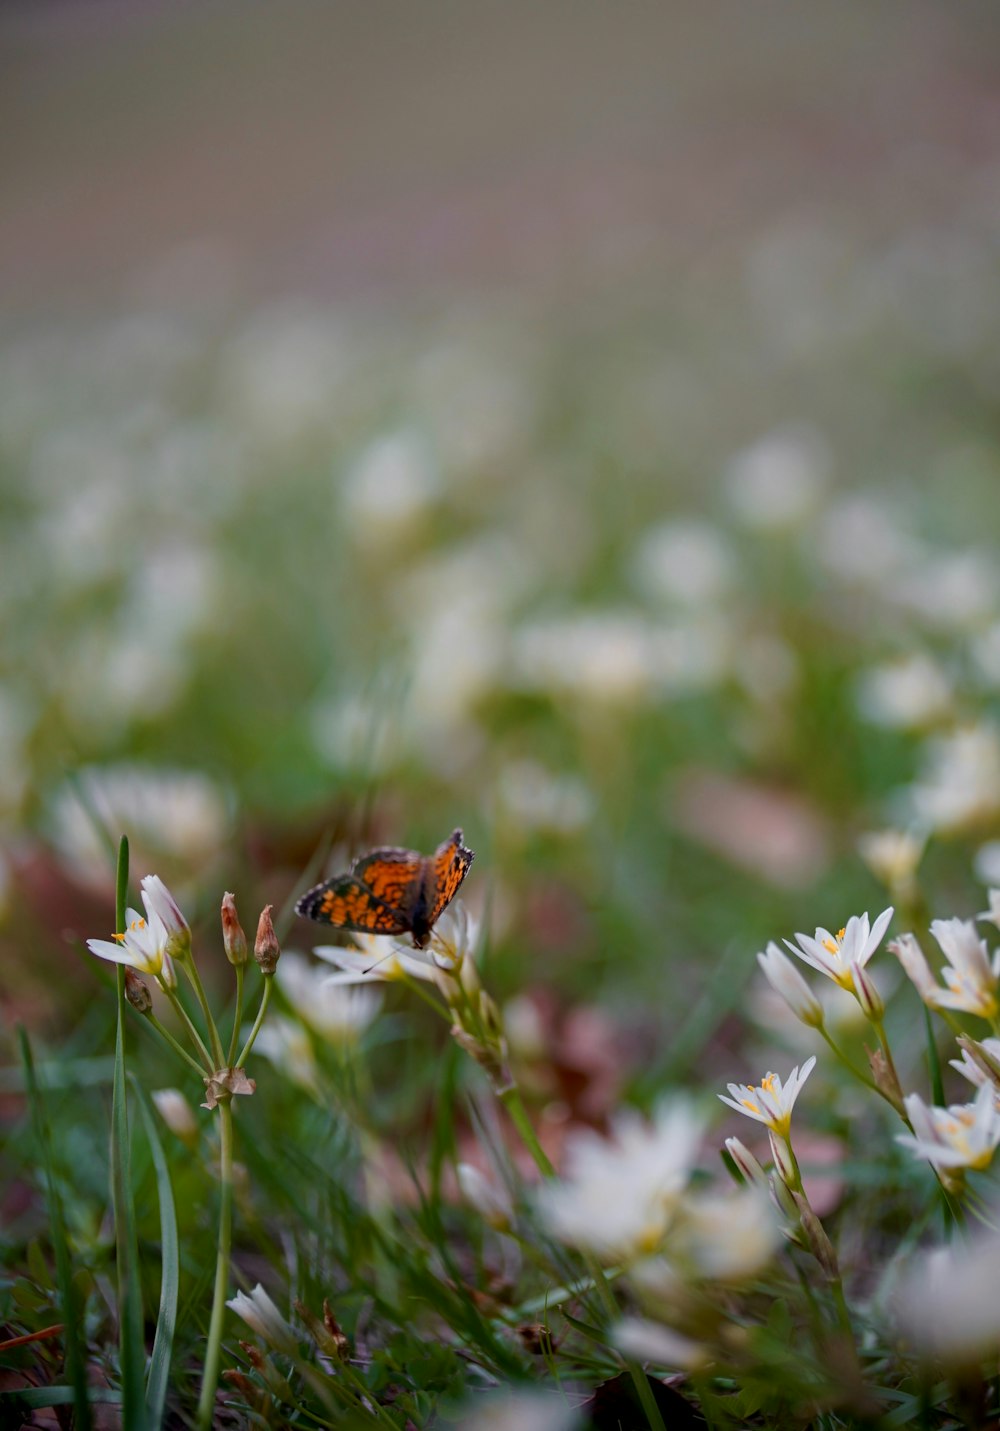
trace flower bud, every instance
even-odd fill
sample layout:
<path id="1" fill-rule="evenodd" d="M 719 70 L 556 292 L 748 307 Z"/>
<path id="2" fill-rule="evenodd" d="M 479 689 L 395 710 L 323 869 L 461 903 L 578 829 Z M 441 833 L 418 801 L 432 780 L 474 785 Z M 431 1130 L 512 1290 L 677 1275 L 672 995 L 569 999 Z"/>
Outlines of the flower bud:
<path id="1" fill-rule="evenodd" d="M 732 1137 L 725 1139 L 725 1148 L 743 1179 L 746 1183 L 758 1186 L 766 1191 L 768 1187 L 768 1178 L 758 1160 L 739 1138 Z"/>
<path id="2" fill-rule="evenodd" d="M 129 1004 L 141 1014 L 147 1014 L 152 1009 L 152 999 L 148 986 L 131 967 L 125 967 L 124 988 L 125 996 Z"/>
<path id="3" fill-rule="evenodd" d="M 918 941 L 912 933 L 905 933 L 889 943 L 888 948 L 899 960 L 905 972 L 915 986 L 923 1001 L 930 1007 L 934 1007 L 939 989 Z"/>
<path id="4" fill-rule="evenodd" d="M 233 894 L 227 891 L 222 899 L 221 916 L 225 955 L 232 966 L 237 967 L 245 965 L 248 959 L 248 948 L 246 936 L 240 923 Z"/>
<path id="5" fill-rule="evenodd" d="M 822 1026 L 824 1019 L 822 1007 L 806 981 L 785 954 L 771 941 L 764 952 L 758 953 L 757 961 L 771 986 L 783 999 L 798 1019 L 806 1025 L 818 1028 Z"/>
<path id="6" fill-rule="evenodd" d="M 782 1181 L 790 1188 L 794 1190 L 801 1186 L 801 1176 L 789 1141 L 769 1129 L 769 1140 L 775 1168 Z"/>
<path id="7" fill-rule="evenodd" d="M 881 1024 L 885 1011 L 884 1002 L 870 973 L 865 967 L 855 963 L 851 968 L 855 995 L 861 1008 L 869 1022 L 877 1025 Z"/>
<path id="8" fill-rule="evenodd" d="M 254 957 L 263 975 L 270 976 L 274 974 L 281 951 L 273 926 L 271 915 L 273 906 L 267 905 L 260 915 L 254 950 Z"/>
<path id="9" fill-rule="evenodd" d="M 183 960 L 191 953 L 191 930 L 171 892 L 162 880 L 157 875 L 149 875 L 142 878 L 141 885 L 143 901 L 149 914 L 155 914 L 161 919 L 168 936 L 167 952 L 173 958 Z"/>

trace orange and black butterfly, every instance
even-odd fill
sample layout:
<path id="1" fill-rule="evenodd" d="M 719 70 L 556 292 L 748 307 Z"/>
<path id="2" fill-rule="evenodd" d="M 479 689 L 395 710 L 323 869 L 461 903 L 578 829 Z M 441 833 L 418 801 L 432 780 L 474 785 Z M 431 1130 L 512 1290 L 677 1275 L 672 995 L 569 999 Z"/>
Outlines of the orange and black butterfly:
<path id="1" fill-rule="evenodd" d="M 463 843 L 463 830 L 455 829 L 430 857 L 404 848 L 381 847 L 355 860 L 349 872 L 326 881 L 307 891 L 296 903 L 296 913 L 342 930 L 385 935 L 411 934 L 414 946 L 422 949 L 429 940 L 433 926 L 458 891 L 475 856 Z"/>

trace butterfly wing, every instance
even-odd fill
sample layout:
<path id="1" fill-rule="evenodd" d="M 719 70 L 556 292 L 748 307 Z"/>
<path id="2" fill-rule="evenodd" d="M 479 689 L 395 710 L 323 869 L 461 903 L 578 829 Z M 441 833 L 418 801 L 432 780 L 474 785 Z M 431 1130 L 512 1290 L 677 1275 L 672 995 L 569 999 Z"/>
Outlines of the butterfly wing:
<path id="1" fill-rule="evenodd" d="M 356 860 L 352 868 L 352 875 L 364 884 L 381 903 L 396 911 L 407 920 L 404 927 L 408 928 L 424 877 L 427 861 L 419 852 L 398 847 L 381 847 Z"/>
<path id="2" fill-rule="evenodd" d="M 475 854 L 463 844 L 463 831 L 458 827 L 448 839 L 440 845 L 432 858 L 432 888 L 427 917 L 427 928 L 432 927 L 456 894 L 466 876 Z"/>
<path id="3" fill-rule="evenodd" d="M 316 886 L 305 893 L 296 903 L 296 912 L 315 921 L 348 931 L 393 935 L 404 933 L 410 928 L 410 921 L 406 912 L 395 907 L 381 898 L 365 883 L 353 874 L 339 876 Z"/>

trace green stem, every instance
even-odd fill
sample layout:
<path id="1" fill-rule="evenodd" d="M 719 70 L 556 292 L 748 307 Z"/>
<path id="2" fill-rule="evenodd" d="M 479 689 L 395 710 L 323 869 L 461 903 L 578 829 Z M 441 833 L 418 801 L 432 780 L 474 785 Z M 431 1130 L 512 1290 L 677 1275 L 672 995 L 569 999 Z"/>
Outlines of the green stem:
<path id="1" fill-rule="evenodd" d="M 444 1018 L 447 1022 L 452 1023 L 453 1018 L 447 1006 L 441 1003 L 423 988 L 421 980 L 404 971 L 399 976 L 399 980 L 409 988 L 429 1006 L 440 1017 Z"/>
<path id="2" fill-rule="evenodd" d="M 211 1431 L 214 1419 L 215 1395 L 218 1381 L 222 1332 L 230 1266 L 233 1183 L 233 1123 L 231 1101 L 227 1098 L 219 1103 L 220 1129 L 220 1210 L 215 1285 L 198 1412 L 198 1431 Z"/>
<path id="3" fill-rule="evenodd" d="M 236 967 L 237 995 L 235 1013 L 227 1061 L 227 1066 L 232 1067 L 234 1062 L 239 1034 L 242 1021 L 244 990 L 244 965 L 239 963 Z"/>
<path id="4" fill-rule="evenodd" d="M 203 1077 L 206 1069 L 194 1059 L 160 1022 L 152 1012 L 148 1011 L 144 1016 L 168 1044 L 199 1076 Z"/>
<path id="5" fill-rule="evenodd" d="M 193 955 L 189 953 L 182 964 L 194 989 L 205 1019 L 211 1045 L 215 1069 L 223 1067 L 223 1051 L 221 1041 L 204 988 L 197 970 Z"/>
<path id="6" fill-rule="evenodd" d="M 236 1068 L 242 1068 L 250 1053 L 264 1019 L 270 998 L 273 979 L 273 975 L 264 975 L 264 985 L 261 1003 L 252 1029 L 235 1065 Z"/>
<path id="7" fill-rule="evenodd" d="M 210 1073 L 215 1071 L 221 1065 L 213 1063 L 212 1057 L 192 1020 L 183 1006 L 176 990 L 165 989 L 168 999 L 187 1031 L 203 1062 L 204 1069 Z"/>
<path id="8" fill-rule="evenodd" d="M 514 1085 L 499 1094 L 500 1101 L 505 1105 L 525 1146 L 544 1178 L 551 1178 L 555 1176 L 555 1170 L 539 1141 L 526 1112 L 517 1086 Z"/>
<path id="9" fill-rule="evenodd" d="M 858 1068 L 854 1064 L 840 1048 L 831 1037 L 824 1026 L 820 1025 L 818 1030 L 836 1057 L 851 1073 L 855 1077 L 871 1090 L 883 1097 L 885 1096 L 871 1077 Z"/>

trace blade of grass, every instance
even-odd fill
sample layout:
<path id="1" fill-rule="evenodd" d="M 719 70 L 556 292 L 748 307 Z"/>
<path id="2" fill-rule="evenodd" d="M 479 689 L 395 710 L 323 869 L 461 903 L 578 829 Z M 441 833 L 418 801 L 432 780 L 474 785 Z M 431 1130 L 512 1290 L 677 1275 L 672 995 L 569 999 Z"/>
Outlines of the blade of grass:
<path id="1" fill-rule="evenodd" d="M 167 1160 L 151 1108 L 134 1076 L 130 1074 L 130 1080 L 140 1111 L 150 1147 L 157 1183 L 161 1230 L 161 1285 L 158 1317 L 146 1387 L 146 1403 L 149 1425 L 155 1429 L 162 1424 L 169 1381 L 174 1335 L 176 1326 L 179 1289 L 179 1246 L 175 1205 Z"/>
<path id="2" fill-rule="evenodd" d="M 72 1276 L 72 1262 L 66 1237 L 61 1205 L 56 1184 L 49 1133 L 42 1097 L 36 1080 L 30 1043 L 25 1028 L 18 1029 L 27 1090 L 41 1161 L 45 1172 L 51 1232 L 56 1265 L 56 1272 L 65 1329 L 66 1370 L 70 1379 L 67 1398 L 74 1406 L 78 1431 L 88 1431 L 92 1424 L 89 1408 L 86 1369 L 80 1335 L 81 1317 L 77 1293 Z"/>
<path id="3" fill-rule="evenodd" d="M 117 1033 L 113 1082 L 111 1153 L 112 1197 L 115 1228 L 118 1281 L 119 1347 L 122 1387 L 124 1424 L 142 1431 L 146 1424 L 144 1392 L 145 1355 L 134 1206 L 132 1197 L 130 1149 L 125 1085 L 125 967 L 119 964 L 117 971 L 118 1001 Z M 116 884 L 116 931 L 124 931 L 126 922 L 129 852 L 127 837 L 122 836 L 119 845 Z"/>
<path id="4" fill-rule="evenodd" d="M 48 1386 L 50 1387 L 28 1388 L 0 1391 L 0 1408 L 7 1406 L 20 1406 L 28 1408 L 40 1408 L 73 1404 L 78 1418 L 80 1413 L 75 1399 L 75 1389 L 70 1386 Z M 89 1404 L 121 1404 L 121 1392 L 111 1388 L 94 1387 L 89 1390 Z M 77 1419 L 78 1428 L 84 1424 Z M 86 1413 L 89 1417 L 89 1408 Z M 86 1424 L 90 1425 L 89 1418 Z"/>

